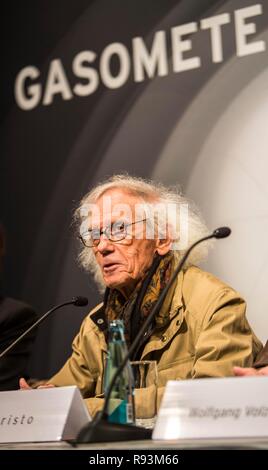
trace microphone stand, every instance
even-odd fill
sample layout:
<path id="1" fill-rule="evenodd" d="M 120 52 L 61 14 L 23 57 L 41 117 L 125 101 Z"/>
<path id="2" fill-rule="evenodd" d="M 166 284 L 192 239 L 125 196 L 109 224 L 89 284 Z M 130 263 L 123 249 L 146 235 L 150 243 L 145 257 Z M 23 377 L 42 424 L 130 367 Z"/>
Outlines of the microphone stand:
<path id="1" fill-rule="evenodd" d="M 132 425 L 127 424 L 111 423 L 107 421 L 109 401 L 113 387 L 117 379 L 125 367 L 130 357 L 138 345 L 147 328 L 162 305 L 168 291 L 180 272 L 192 249 L 202 242 L 214 238 L 224 238 L 230 235 L 231 231 L 228 227 L 222 227 L 215 230 L 211 234 L 200 239 L 191 245 L 185 253 L 174 272 L 170 280 L 161 293 L 155 305 L 146 319 L 123 360 L 121 364 L 118 368 L 111 381 L 106 394 L 103 409 L 97 413 L 94 419 L 88 424 L 82 428 L 77 437 L 76 443 L 107 442 L 146 439 L 151 438 L 152 430 Z"/>
<path id="2" fill-rule="evenodd" d="M 58 305 L 51 309 L 43 315 L 35 322 L 25 331 L 14 341 L 6 348 L 0 353 L 0 359 L 2 358 L 11 350 L 26 336 L 35 328 L 41 324 L 46 318 L 56 310 L 64 306 L 68 305 L 83 306 L 87 305 L 88 301 L 89 300 L 85 297 L 77 296 L 79 297 L 75 297 L 70 301 L 68 301 Z"/>

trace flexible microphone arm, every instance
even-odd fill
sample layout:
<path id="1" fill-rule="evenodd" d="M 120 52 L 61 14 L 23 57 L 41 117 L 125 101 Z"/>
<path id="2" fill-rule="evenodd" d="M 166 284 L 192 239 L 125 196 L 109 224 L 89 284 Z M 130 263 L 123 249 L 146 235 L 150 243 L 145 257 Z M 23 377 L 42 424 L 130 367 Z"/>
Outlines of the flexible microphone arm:
<path id="1" fill-rule="evenodd" d="M 112 380 L 108 388 L 107 393 L 105 399 L 105 403 L 100 417 L 97 418 L 101 419 L 107 412 L 108 408 L 108 404 L 113 387 L 118 377 L 121 373 L 126 365 L 129 358 L 135 350 L 139 343 L 141 338 L 145 332 L 165 298 L 168 291 L 177 277 L 189 255 L 193 248 L 202 242 L 208 240 L 212 238 L 224 238 L 230 235 L 231 231 L 228 227 L 222 227 L 217 229 L 211 234 L 207 236 L 200 239 L 190 246 L 182 258 L 174 272 L 170 280 L 165 287 L 161 293 L 154 307 L 143 324 L 138 334 L 129 349 L 129 350 L 121 364 L 114 375 Z"/>
<path id="2" fill-rule="evenodd" d="M 60 304 L 54 307 L 44 314 L 25 331 L 3 351 L 0 354 L 0 359 L 2 358 L 11 350 L 26 336 L 36 327 L 41 323 L 51 314 L 56 310 L 62 307 L 67 305 L 84 306 L 88 304 L 88 299 L 85 297 L 80 296 L 76 297 L 73 297 L 73 299 L 69 301 Z"/>
<path id="3" fill-rule="evenodd" d="M 78 435 L 77 442 L 94 442 L 94 428 L 108 415 L 108 407 L 111 394 L 116 381 L 125 367 L 130 357 L 135 350 L 145 332 L 165 298 L 168 291 L 177 277 L 189 255 L 193 248 L 202 242 L 214 238 L 219 239 L 228 237 L 232 230 L 228 227 L 221 227 L 214 230 L 211 234 L 200 239 L 191 245 L 185 253 L 175 270 L 170 280 L 161 293 L 155 305 L 146 319 L 129 349 L 121 364 L 118 368 L 113 377 L 107 390 L 103 408 L 95 417 L 89 425 L 92 431 L 90 432 L 87 441 L 87 436 L 86 427 L 82 429 L 80 434 Z M 117 431 L 115 426 L 113 432 Z M 134 437 L 138 439 L 138 436 Z"/>

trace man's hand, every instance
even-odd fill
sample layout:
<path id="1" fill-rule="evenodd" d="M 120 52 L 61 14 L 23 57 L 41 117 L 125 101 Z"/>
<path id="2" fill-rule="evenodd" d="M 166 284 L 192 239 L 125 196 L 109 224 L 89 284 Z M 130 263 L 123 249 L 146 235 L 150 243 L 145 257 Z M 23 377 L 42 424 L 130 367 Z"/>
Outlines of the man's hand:
<path id="1" fill-rule="evenodd" d="M 257 369 L 253 368 L 234 367 L 233 370 L 235 375 L 238 376 L 268 376 L 268 366 L 267 366 Z"/>
<path id="2" fill-rule="evenodd" d="M 19 381 L 19 386 L 21 390 L 28 390 L 33 388 L 31 387 L 30 387 L 24 378 L 21 378 Z"/>
<path id="3" fill-rule="evenodd" d="M 20 390 L 26 390 L 46 388 L 50 388 L 54 387 L 54 385 L 49 383 L 45 383 L 35 386 L 30 386 L 23 377 L 19 381 Z"/>

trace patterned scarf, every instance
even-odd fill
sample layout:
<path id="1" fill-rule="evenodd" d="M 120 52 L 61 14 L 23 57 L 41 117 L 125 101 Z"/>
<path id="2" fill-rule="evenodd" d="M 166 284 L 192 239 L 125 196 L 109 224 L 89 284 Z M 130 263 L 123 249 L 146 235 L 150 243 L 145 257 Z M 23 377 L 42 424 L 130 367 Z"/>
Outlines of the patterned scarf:
<path id="1" fill-rule="evenodd" d="M 172 253 L 169 253 L 163 257 L 156 256 L 151 267 L 144 277 L 140 280 L 131 296 L 126 300 L 120 292 L 115 289 L 108 291 L 105 311 L 108 322 L 119 318 L 123 319 L 125 328 L 125 336 L 128 347 L 130 346 L 138 331 L 156 303 L 159 296 L 171 277 L 174 267 L 174 258 Z M 169 320 L 169 311 L 164 312 L 160 310 L 157 315 L 154 322 L 154 326 L 159 327 L 164 326 Z M 170 300 L 170 291 L 167 296 Z M 174 290 L 171 287 L 171 294 Z"/>

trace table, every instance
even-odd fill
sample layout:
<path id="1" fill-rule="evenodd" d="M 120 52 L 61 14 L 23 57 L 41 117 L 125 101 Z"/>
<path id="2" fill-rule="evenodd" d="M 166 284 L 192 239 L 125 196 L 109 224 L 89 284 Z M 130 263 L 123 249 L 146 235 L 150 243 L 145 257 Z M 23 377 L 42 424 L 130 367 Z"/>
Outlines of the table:
<path id="1" fill-rule="evenodd" d="M 202 450 L 206 449 L 213 450 L 222 450 L 220 449 L 236 450 L 241 449 L 268 450 L 268 439 L 248 438 L 230 439 L 197 439 L 172 441 L 157 441 L 151 440 L 131 441 L 127 441 L 107 443 L 99 443 L 81 444 L 74 447 L 67 442 L 61 441 L 62 442 L 30 443 L 10 443 L 0 444 L 0 450 L 67 450 L 136 450 Z"/>

